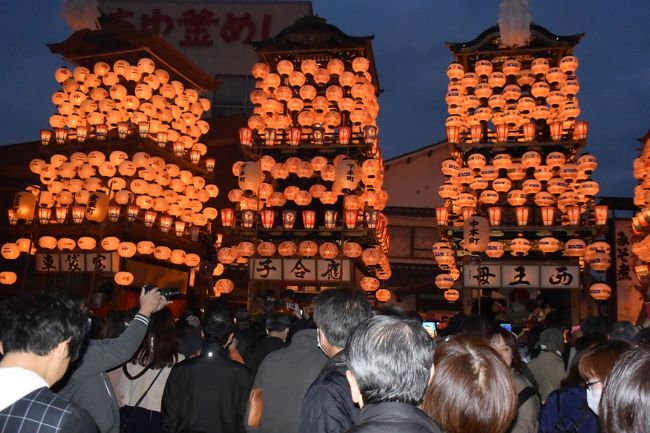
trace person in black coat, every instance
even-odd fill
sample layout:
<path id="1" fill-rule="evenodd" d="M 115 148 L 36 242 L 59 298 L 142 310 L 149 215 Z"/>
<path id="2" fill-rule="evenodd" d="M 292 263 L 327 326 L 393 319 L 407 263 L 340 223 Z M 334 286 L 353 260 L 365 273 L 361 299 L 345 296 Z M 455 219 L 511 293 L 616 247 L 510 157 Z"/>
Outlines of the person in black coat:
<path id="1" fill-rule="evenodd" d="M 217 304 L 207 308 L 202 326 L 205 342 L 201 355 L 175 365 L 170 374 L 163 394 L 161 418 L 162 430 L 166 433 L 195 432 L 212 433 L 244 433 L 243 421 L 248 393 L 252 379 L 247 368 L 241 364 L 231 360 L 228 355 L 227 348 L 234 338 L 235 323 L 230 313 L 224 306 Z"/>
<path id="2" fill-rule="evenodd" d="M 349 370 L 345 373 L 351 389 L 353 401 L 361 406 L 361 412 L 355 423 L 346 433 L 442 433 L 441 429 L 418 407 L 422 400 L 433 372 L 433 340 L 418 322 L 390 316 L 376 316 L 360 324 L 351 335 L 346 351 Z"/>
<path id="3" fill-rule="evenodd" d="M 371 309 L 366 295 L 361 291 L 341 288 L 324 291 L 316 299 L 316 308 L 314 316 L 318 328 L 317 333 L 319 345 L 323 351 L 330 359 L 308 390 L 303 400 L 299 424 L 298 433 L 343 433 L 356 421 L 359 409 L 352 400 L 348 383 L 345 374 L 347 368 L 344 350 L 349 335 L 358 324 L 370 317 Z"/>
<path id="4" fill-rule="evenodd" d="M 289 332 L 290 320 L 287 315 L 279 313 L 272 313 L 268 315 L 265 325 L 267 336 L 258 342 L 247 358 L 246 363 L 251 371 L 251 376 L 255 377 L 261 363 L 268 354 L 274 351 L 285 347 L 285 343 Z"/>

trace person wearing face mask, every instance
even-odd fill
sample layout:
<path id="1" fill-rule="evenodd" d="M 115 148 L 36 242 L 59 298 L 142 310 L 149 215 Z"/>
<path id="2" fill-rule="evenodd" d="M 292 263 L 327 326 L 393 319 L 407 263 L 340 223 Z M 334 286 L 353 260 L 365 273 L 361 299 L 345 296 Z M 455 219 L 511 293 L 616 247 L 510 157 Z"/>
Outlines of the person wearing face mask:
<path id="1" fill-rule="evenodd" d="M 607 378 L 617 359 L 630 348 L 630 344 L 626 342 L 618 340 L 612 340 L 607 343 L 592 350 L 584 355 L 580 361 L 579 366 L 580 373 L 585 381 L 587 404 L 590 409 L 597 415 L 603 388 Z"/>
<path id="2" fill-rule="evenodd" d="M 599 433 L 597 410 L 603 385 L 616 360 L 631 347 L 628 343 L 613 340 L 591 348 L 577 354 L 579 371 L 584 383 L 580 386 L 567 386 L 550 394 L 541 412 L 539 433 L 559 433 L 563 432 L 580 433 Z"/>

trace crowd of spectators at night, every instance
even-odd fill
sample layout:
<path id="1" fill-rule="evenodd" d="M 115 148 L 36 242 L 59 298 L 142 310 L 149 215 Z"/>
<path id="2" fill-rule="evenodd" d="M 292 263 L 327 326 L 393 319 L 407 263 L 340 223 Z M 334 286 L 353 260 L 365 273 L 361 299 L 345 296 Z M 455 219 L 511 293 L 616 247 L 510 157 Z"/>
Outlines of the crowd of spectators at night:
<path id="1" fill-rule="evenodd" d="M 361 433 L 365 432 L 492 433 L 638 433 L 650 431 L 650 415 L 646 414 L 650 398 L 650 349 L 647 330 L 622 321 L 609 326 L 604 318 L 588 317 L 579 326 L 564 328 L 559 313 L 548 309 L 518 334 L 478 315 L 452 317 L 444 335 L 433 335 L 424 328 L 420 316 L 390 305 L 374 312 L 364 292 L 344 288 L 322 291 L 310 305 L 297 303 L 286 293 L 277 302 L 271 295 L 265 299 L 265 315 L 253 322 L 244 311 L 233 312 L 222 298 L 196 311 L 188 310 L 175 320 L 164 297 L 156 290 L 142 291 L 138 310 L 111 313 L 91 335 L 93 321 L 82 301 L 61 293 L 20 294 L 0 306 L 0 432 L 200 433 Z"/>

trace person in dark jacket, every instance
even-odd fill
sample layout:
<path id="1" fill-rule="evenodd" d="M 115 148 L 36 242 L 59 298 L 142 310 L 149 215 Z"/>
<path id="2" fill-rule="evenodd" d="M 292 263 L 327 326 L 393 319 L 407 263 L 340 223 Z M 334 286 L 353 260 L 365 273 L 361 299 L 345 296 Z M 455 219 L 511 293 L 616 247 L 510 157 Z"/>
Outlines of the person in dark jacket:
<path id="1" fill-rule="evenodd" d="M 352 334 L 346 349 L 348 369 L 346 374 L 351 390 L 353 401 L 359 404 L 361 412 L 353 427 L 346 433 L 441 433 L 441 429 L 418 407 L 422 400 L 433 372 L 433 340 L 418 322 L 389 316 L 376 316 L 358 325 Z"/>
<path id="2" fill-rule="evenodd" d="M 247 428 L 258 428 L 257 433 L 297 433 L 300 411 L 303 398 L 308 388 L 316 378 L 327 361 L 327 357 L 317 346 L 317 337 L 315 329 L 304 329 L 295 334 L 289 346 L 269 354 L 263 361 L 257 373 L 249 401 Z"/>
<path id="3" fill-rule="evenodd" d="M 347 367 L 344 349 L 349 336 L 357 325 L 371 316 L 371 310 L 367 297 L 362 291 L 341 288 L 328 290 L 316 297 L 315 321 L 318 327 L 317 332 L 319 346 L 330 359 L 307 392 L 303 400 L 298 431 L 300 433 L 343 433 L 357 420 L 359 409 L 353 401 L 345 374 Z"/>
<path id="4" fill-rule="evenodd" d="M 95 433 L 97 429 L 89 414 L 73 403 L 55 394 L 49 388 L 63 376 L 71 360 L 76 359 L 89 328 L 88 318 L 75 301 L 68 296 L 50 292 L 33 295 L 20 295 L 10 300 L 0 316 L 0 352 L 5 353 L 0 363 L 0 431 L 4 433 L 18 432 L 23 433 Z"/>
<path id="5" fill-rule="evenodd" d="M 62 389 L 57 393 L 61 396 L 75 403 L 88 411 L 99 428 L 100 433 L 118 433 L 120 426 L 119 408 L 111 382 L 106 372 L 115 368 L 129 361 L 139 347 L 148 329 L 149 317 L 152 313 L 159 311 L 168 303 L 166 299 L 158 293 L 158 289 L 154 289 L 145 293 L 144 287 L 140 296 L 140 309 L 125 331 L 118 337 L 113 339 L 91 340 L 79 359 L 71 368 L 70 374 Z"/>
<path id="6" fill-rule="evenodd" d="M 267 336 L 257 343 L 248 357 L 246 365 L 250 368 L 252 377 L 255 377 L 259 367 L 266 356 L 273 351 L 283 348 L 288 335 L 290 324 L 290 320 L 288 316 L 280 313 L 270 313 L 267 318 L 265 324 Z"/>
<path id="7" fill-rule="evenodd" d="M 250 374 L 245 366 L 230 359 L 227 349 L 234 337 L 235 323 L 230 312 L 222 304 L 214 304 L 206 309 L 203 326 L 205 344 L 200 356 L 186 360 L 174 366 L 167 381 L 163 395 L 161 417 L 162 431 L 166 433 L 196 432 L 209 433 L 240 433 L 245 431 L 243 422 L 246 403 L 251 380 Z"/>

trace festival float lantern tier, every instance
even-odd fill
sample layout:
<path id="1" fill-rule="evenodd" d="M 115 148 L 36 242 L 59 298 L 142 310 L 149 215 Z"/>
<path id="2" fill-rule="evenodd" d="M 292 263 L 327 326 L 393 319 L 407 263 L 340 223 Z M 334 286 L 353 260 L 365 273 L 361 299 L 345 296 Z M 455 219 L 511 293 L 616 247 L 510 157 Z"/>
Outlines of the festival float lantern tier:
<path id="1" fill-rule="evenodd" d="M 209 202 L 219 194 L 219 188 L 210 182 L 217 162 L 207 156 L 207 146 L 201 142 L 201 136 L 208 132 L 209 124 L 201 118 L 212 108 L 209 100 L 200 96 L 200 92 L 211 86 L 212 80 L 194 82 L 178 72 L 170 73 L 152 59 L 134 52 L 125 59 L 116 58 L 109 61 L 92 61 L 92 54 L 71 68 L 61 67 L 53 74 L 60 87 L 51 97 L 56 110 L 49 118 L 49 128 L 40 131 L 41 150 L 30 162 L 29 168 L 35 180 L 32 186 L 16 195 L 10 214 L 14 216 L 16 232 L 30 235 L 35 252 L 64 252 L 69 255 L 102 257 L 110 262 L 112 252 L 119 258 L 118 265 L 109 266 L 116 273 L 115 284 L 130 285 L 133 281 L 129 273 L 121 271 L 126 260 L 134 259 L 158 262 L 182 269 L 197 269 L 200 261 L 198 253 L 205 254 L 204 242 L 211 237 L 211 225 L 219 213 Z M 52 45 L 54 51 L 69 56 L 66 43 Z M 198 82 L 210 84 L 205 88 L 193 88 Z M 76 33 L 70 39 L 84 38 Z"/>
<path id="2" fill-rule="evenodd" d="M 604 272 L 610 265 L 609 253 L 601 251 L 589 259 L 587 247 L 577 248 L 576 242 L 589 241 L 605 235 L 608 209 L 598 203 L 599 184 L 592 179 L 598 164 L 596 157 L 584 151 L 587 141 L 588 123 L 582 119 L 578 97 L 580 86 L 577 73 L 579 61 L 572 51 L 583 35 L 558 36 L 535 24 L 530 27 L 536 45 L 506 46 L 495 42 L 501 35 L 498 27 L 491 28 L 473 41 L 448 44 L 455 58 L 446 71 L 450 82 L 445 97 L 448 109 L 446 132 L 451 157 L 441 163 L 440 171 L 449 180 L 438 189 L 444 204 L 436 209 L 436 221 L 443 239 L 450 240 L 454 248 L 433 254 L 443 273 L 468 255 L 488 260 L 533 258 L 567 260 L 583 267 L 587 263 L 595 272 Z M 639 177 L 646 165 L 639 162 L 635 166 Z M 477 225 L 484 219 L 487 227 L 478 234 Z M 468 230 L 475 232 L 476 238 L 467 239 Z M 441 277 L 436 285 L 446 287 Z"/>
<path id="3" fill-rule="evenodd" d="M 638 210 L 634 215 L 631 222 L 632 228 L 632 251 L 639 261 L 635 266 L 635 273 L 640 280 L 648 275 L 648 264 L 650 261 L 650 193 L 647 192 L 647 186 L 650 185 L 650 133 L 646 133 L 642 141 L 642 145 L 639 156 L 633 161 L 633 174 L 635 178 L 639 183 L 634 189 L 633 201 Z"/>
<path id="4" fill-rule="evenodd" d="M 245 239 L 258 245 L 258 252 L 251 257 L 252 263 L 283 258 L 286 267 L 289 260 L 349 261 L 375 282 L 390 277 L 390 267 L 386 258 L 389 242 L 387 218 L 382 213 L 389 196 L 382 188 L 384 175 L 377 123 L 379 86 L 369 38 L 353 38 L 318 17 L 308 17 L 287 28 L 274 38 L 254 45 L 261 59 L 250 70 L 257 83 L 249 96 L 255 110 L 239 133 L 240 144 L 246 159 L 233 164 L 232 173 L 237 177 L 238 187 L 227 193 L 233 212 L 232 223 L 225 224 L 223 250 Z M 310 36 L 315 31 L 336 34 L 327 44 L 335 44 L 342 39 L 350 43 L 344 51 L 316 44 Z M 362 259 L 363 253 L 370 250 L 377 260 L 367 265 Z M 239 266 L 236 261 L 224 264 L 226 268 Z M 289 43 L 296 49 L 279 49 Z"/>

